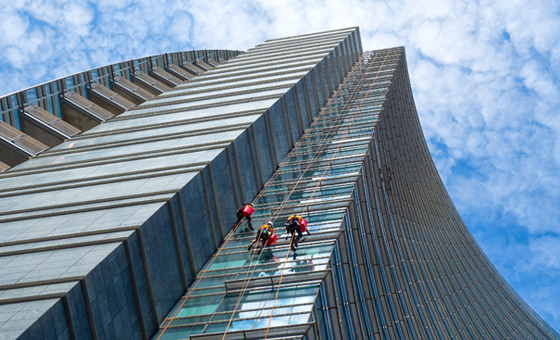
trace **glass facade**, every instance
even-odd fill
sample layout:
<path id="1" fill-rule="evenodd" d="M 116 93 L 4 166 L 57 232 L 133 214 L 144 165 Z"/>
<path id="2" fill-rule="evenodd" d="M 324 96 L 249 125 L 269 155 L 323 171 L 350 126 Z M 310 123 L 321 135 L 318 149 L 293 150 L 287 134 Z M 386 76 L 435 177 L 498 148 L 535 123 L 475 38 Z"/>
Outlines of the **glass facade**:
<path id="1" fill-rule="evenodd" d="M 429 339 L 466 338 L 559 339 L 559 335 L 534 313 L 515 293 L 486 258 L 458 216 L 433 165 L 415 112 L 403 47 L 363 53 L 357 27 L 270 40 L 87 131 L 0 175 L 0 339 Z M 246 251 L 255 234 L 242 225 L 233 233 L 236 208 L 248 200 L 254 202 L 253 227 L 273 220 L 278 241 L 260 253 Z M 283 224 L 295 212 L 307 220 L 309 231 L 293 252 Z M 195 67 L 211 68 L 209 59 Z M 112 70 L 97 70 L 96 76 L 106 75 Z"/>
<path id="2" fill-rule="evenodd" d="M 414 109 L 403 48 L 365 52 L 334 93 L 319 81 L 314 84 L 321 92 L 333 94 L 253 201 L 257 210 L 253 218 L 253 226 L 273 220 L 277 234 L 285 234 L 283 225 L 287 217 L 295 213 L 302 215 L 308 222 L 311 233 L 300 243 L 296 252 L 290 251 L 290 240 L 283 238 L 260 254 L 247 252 L 246 247 L 255 236 L 248 229 L 231 232 L 217 252 L 198 274 L 197 278 L 160 326 L 160 330 L 153 339 L 381 339 L 512 338 L 558 339 L 558 334 L 520 300 L 483 255 L 457 214 L 438 177 L 426 147 Z M 334 58 L 324 60 L 315 75 L 336 80 L 338 64 Z M 309 97 L 304 96 L 300 101 L 310 103 Z"/>
<path id="3" fill-rule="evenodd" d="M 235 219 L 233 212 L 239 204 L 256 196 L 281 161 L 317 114 L 337 84 L 322 68 L 336 50 L 344 61 L 336 70 L 344 77 L 362 52 L 357 45 L 342 54 L 341 49 L 360 34 L 352 28 L 298 38 L 290 43 L 279 41 L 265 44 L 214 66 L 202 61 L 183 66 L 198 67 L 205 72 L 45 151 L 35 157 L 4 172 L 0 178 L 0 339 L 41 339 L 62 338 L 79 339 L 150 338 L 211 256 L 223 242 Z M 115 76 L 110 69 L 95 71 L 93 75 L 107 77 Z M 82 84 L 87 77 L 71 76 L 68 84 Z M 161 71 L 159 62 L 150 71 Z M 116 71 L 124 72 L 125 64 Z"/>

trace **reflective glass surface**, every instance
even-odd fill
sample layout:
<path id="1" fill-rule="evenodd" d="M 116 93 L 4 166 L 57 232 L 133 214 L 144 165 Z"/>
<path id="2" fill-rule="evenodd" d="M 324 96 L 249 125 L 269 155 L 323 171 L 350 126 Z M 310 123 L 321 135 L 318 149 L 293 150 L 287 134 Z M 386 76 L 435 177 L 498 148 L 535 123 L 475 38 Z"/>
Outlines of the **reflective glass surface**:
<path id="1" fill-rule="evenodd" d="M 345 86 L 338 87 L 327 105 L 319 112 L 317 117 L 306 129 L 304 136 L 296 142 L 291 151 L 254 201 L 256 211 L 252 217 L 254 226 L 259 226 L 269 220 L 273 221 L 278 239 L 276 244 L 266 249 L 260 254 L 247 251 L 247 246 L 256 235 L 243 225 L 235 232 L 206 266 L 176 308 L 162 324 L 162 328 L 169 324 L 168 329 L 178 329 L 198 323 L 206 325 L 202 333 L 220 333 L 251 329 L 279 327 L 307 323 L 316 307 L 317 295 L 322 283 L 307 274 L 315 272 L 319 273 L 329 268 L 333 250 L 338 233 L 343 229 L 343 216 L 349 201 L 353 199 L 354 184 L 361 170 L 361 165 L 381 108 L 361 110 L 359 106 L 366 94 L 359 85 L 368 62 L 358 66 L 350 76 Z M 286 233 L 283 226 L 288 216 L 295 213 L 299 214 L 307 220 L 310 233 L 299 243 L 296 253 L 289 249 L 291 240 Z M 314 97 L 317 91 L 331 90 L 325 84 L 336 77 L 332 74 L 327 77 L 326 73 L 315 73 L 321 81 L 307 88 L 299 101 L 290 96 L 290 102 L 284 110 L 302 113 L 301 103 L 314 103 L 308 99 Z M 214 315 L 209 319 L 202 320 L 194 312 L 189 319 L 181 320 L 172 314 L 190 313 L 194 308 L 200 308 L 200 296 L 191 302 L 196 291 L 207 291 L 209 287 L 224 287 L 226 292 L 209 296 L 203 312 Z M 285 283 L 279 286 L 264 283 L 253 285 L 248 283 L 266 278 L 273 281 L 283 278 Z M 333 72 L 333 67 L 328 67 L 324 72 Z M 166 330 L 162 335 L 162 339 L 168 339 Z M 299 102 L 300 108 L 296 108 L 291 104 Z M 347 161 L 348 157 L 354 157 L 355 161 Z M 292 129 L 298 123 L 291 122 Z M 298 86 L 299 91 L 304 91 L 302 86 Z"/>

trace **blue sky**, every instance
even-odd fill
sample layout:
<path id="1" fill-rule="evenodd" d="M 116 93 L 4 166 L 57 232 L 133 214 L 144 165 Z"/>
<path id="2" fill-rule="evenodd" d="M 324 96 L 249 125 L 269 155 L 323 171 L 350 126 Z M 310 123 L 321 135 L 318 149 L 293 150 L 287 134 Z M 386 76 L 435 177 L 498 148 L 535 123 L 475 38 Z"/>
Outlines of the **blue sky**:
<path id="1" fill-rule="evenodd" d="M 101 0 L 93 2 L 62 0 L 0 1 L 0 96 L 50 80 L 95 67 L 152 54 L 193 49 L 247 49 L 267 39 L 351 26 L 360 26 L 364 50 L 405 45 L 412 85 L 419 115 L 435 163 L 446 186 L 465 222 L 485 252 L 515 290 L 555 329 L 560 330 L 560 169 L 560 33 L 560 2 L 553 0 L 475 0 L 315 1 L 278 0 L 274 1 L 205 1 L 187 2 L 160 0 Z"/>

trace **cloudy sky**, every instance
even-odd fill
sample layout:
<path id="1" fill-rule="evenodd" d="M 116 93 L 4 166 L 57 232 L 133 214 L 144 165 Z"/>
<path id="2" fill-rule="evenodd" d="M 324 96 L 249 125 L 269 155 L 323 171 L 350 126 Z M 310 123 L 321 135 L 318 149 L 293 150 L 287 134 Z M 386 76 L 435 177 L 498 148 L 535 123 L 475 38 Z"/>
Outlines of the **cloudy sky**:
<path id="1" fill-rule="evenodd" d="M 118 0 L 80 1 L 58 0 L 0 0 L 0 96 L 5 94 L 86 69 L 152 54 L 193 49 L 247 49 L 267 39 L 351 26 L 360 26 L 364 50 L 405 45 L 412 85 L 422 125 L 437 167 L 456 205 L 468 226 L 491 260 L 520 295 L 555 329 L 560 330 L 560 123 L 558 112 L 560 105 L 560 2 L 556 0 L 483 0 L 299 1 L 218 1 Z"/>

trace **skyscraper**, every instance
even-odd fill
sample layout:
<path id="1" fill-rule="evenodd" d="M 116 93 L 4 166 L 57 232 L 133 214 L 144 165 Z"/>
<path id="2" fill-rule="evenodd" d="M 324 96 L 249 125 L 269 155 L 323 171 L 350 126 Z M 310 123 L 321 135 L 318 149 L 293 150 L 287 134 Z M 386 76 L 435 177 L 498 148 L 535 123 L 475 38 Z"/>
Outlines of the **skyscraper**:
<path id="1" fill-rule="evenodd" d="M 183 70 L 205 63 L 204 73 L 164 89 L 155 97 L 112 114 L 101 125 L 85 124 L 78 114 L 67 114 L 77 132 L 64 142 L 42 152 L 0 176 L 0 234 L 2 238 L 0 315 L 4 315 L 0 333 L 4 338 L 27 338 L 282 339 L 351 339 L 528 338 L 559 339 L 559 335 L 522 301 L 487 259 L 458 215 L 437 173 L 424 140 L 414 106 L 403 47 L 363 53 L 357 27 L 268 41 L 242 54 L 221 51 L 192 62 L 184 56 L 153 66 L 136 77 L 145 78 L 158 71 Z M 273 220 L 278 241 L 260 253 L 246 251 L 255 234 L 242 226 L 231 232 L 237 206 L 250 201 L 255 204 L 254 226 Z M 294 252 L 289 250 L 294 240 L 282 238 L 285 219 L 296 212 L 307 220 L 310 232 Z M 99 86 L 116 87 L 122 69 L 109 67 L 107 84 L 87 82 L 85 93 L 65 93 L 65 98 L 88 93 Z M 25 107 L 20 114 L 36 109 L 38 105 Z"/>

